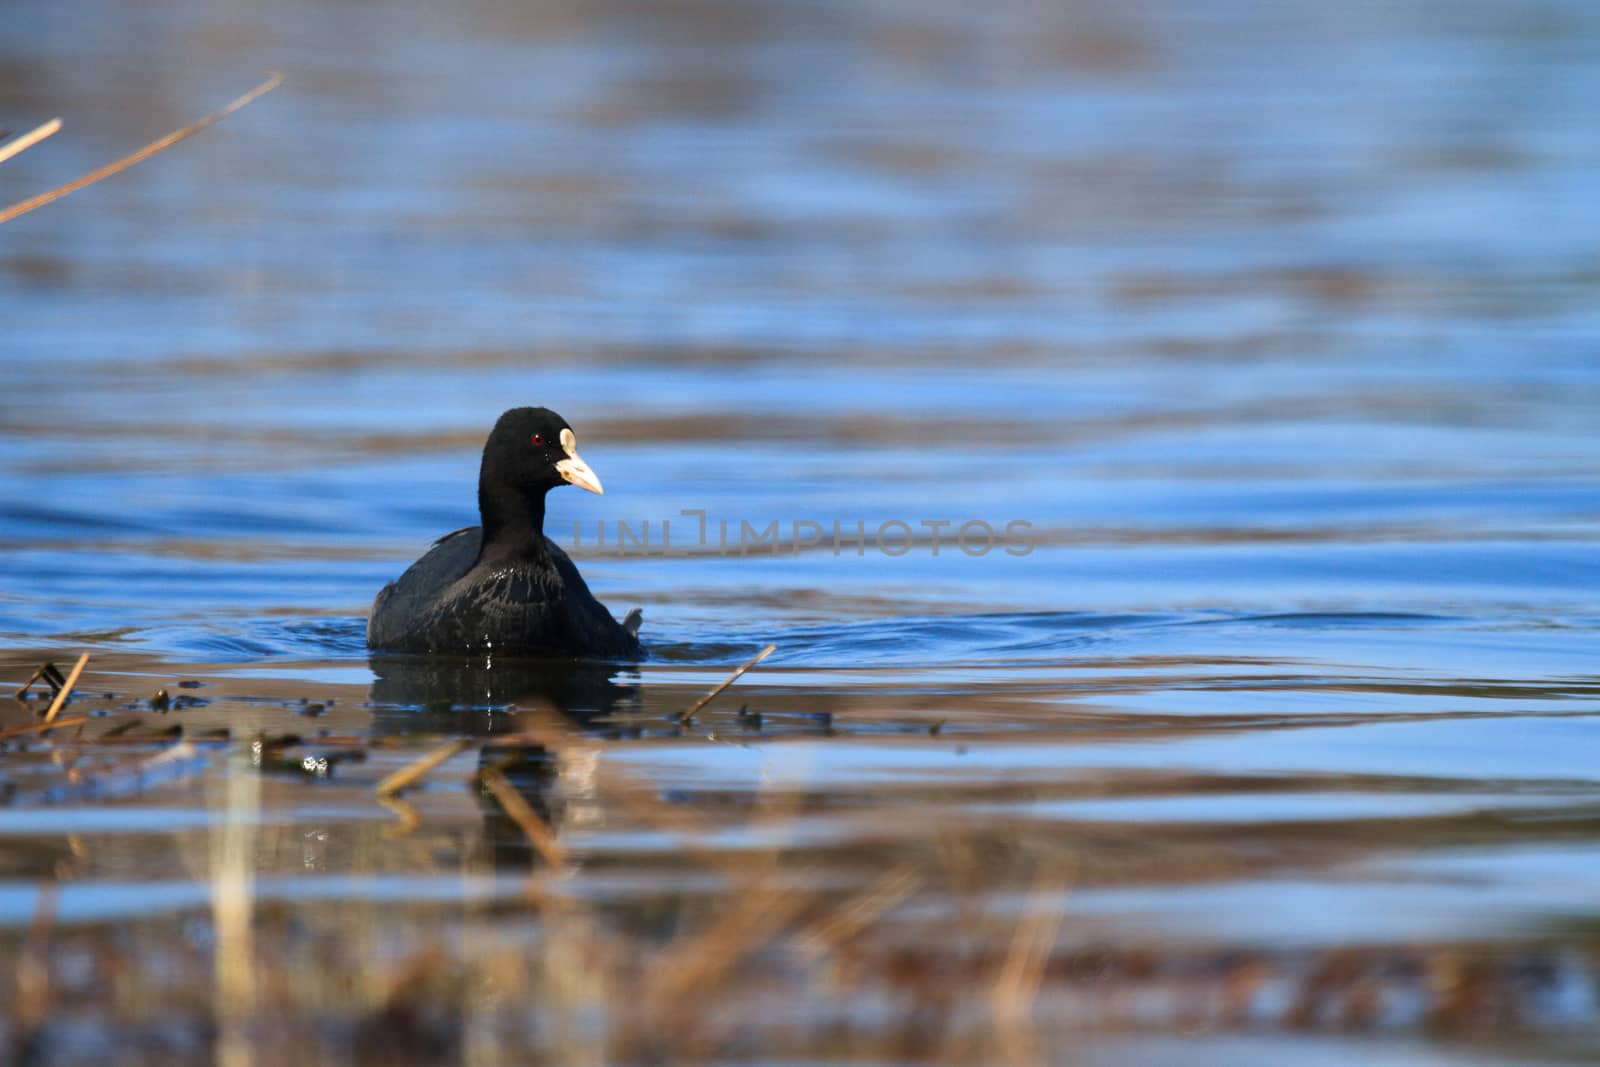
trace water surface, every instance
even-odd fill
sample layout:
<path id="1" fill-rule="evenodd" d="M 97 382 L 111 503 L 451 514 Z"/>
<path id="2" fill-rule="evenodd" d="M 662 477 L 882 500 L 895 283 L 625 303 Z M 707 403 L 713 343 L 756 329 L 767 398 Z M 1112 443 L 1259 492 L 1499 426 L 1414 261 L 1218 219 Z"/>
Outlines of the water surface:
<path id="1" fill-rule="evenodd" d="M 44 1062 L 92 1062 L 112 1046 L 159 1063 L 209 1056 L 213 882 L 227 833 L 246 833 L 259 930 L 264 1009 L 316 1055 L 345 1060 L 399 1017 L 441 1042 L 437 1056 L 642 1062 L 712 1048 L 727 1062 L 918 1061 L 1530 1063 L 1595 1050 L 1600 794 L 1592 737 L 1600 700 L 1600 395 L 1594 255 L 1600 235 L 1600 20 L 1586 4 L 1023 4 L 628 3 L 245 7 L 20 1 L 0 50 L 0 126 L 65 117 L 64 133 L 0 167 L 0 202 L 26 197 L 189 121 L 280 68 L 286 85 L 198 139 L 6 227 L 0 245 L 0 668 L 18 683 L 43 659 L 93 658 L 71 714 L 95 714 L 85 737 L 139 721 L 118 743 L 16 740 L 0 761 L 0 934 L 17 952 L 50 912 L 53 988 L 86 1007 L 45 1026 Z M 636 668 L 565 672 L 368 662 L 362 630 L 371 595 L 438 535 L 472 522 L 478 447 L 501 409 L 543 403 L 571 420 L 607 494 L 553 493 L 549 526 L 614 611 L 643 606 L 650 660 Z M 552 871 L 500 806 L 463 785 L 489 757 L 460 752 L 411 797 L 419 823 L 403 838 L 372 786 L 447 735 L 489 738 L 535 727 L 554 705 L 580 734 L 510 774 L 566 850 Z M 636 1043 L 679 982 L 700 988 L 698 1035 L 666 1048 Z M 687 727 L 672 717 L 768 641 L 779 651 Z M 814 926 L 869 905 L 871 922 L 818 950 Z M 748 940 L 734 972 L 710 971 L 715 935 Z M 302 738 L 253 762 L 237 746 L 258 731 Z M 0 707 L 0 728 L 33 723 L 39 700 Z M 193 703 L 161 715 L 148 702 L 160 687 Z M 529 876 L 566 910 L 527 905 Z"/>

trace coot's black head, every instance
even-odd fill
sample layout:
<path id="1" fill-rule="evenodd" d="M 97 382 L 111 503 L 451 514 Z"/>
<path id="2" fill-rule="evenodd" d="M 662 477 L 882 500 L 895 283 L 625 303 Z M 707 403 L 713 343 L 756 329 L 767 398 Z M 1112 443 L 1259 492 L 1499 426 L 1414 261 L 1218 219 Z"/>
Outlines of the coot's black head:
<path id="1" fill-rule="evenodd" d="M 545 407 L 525 407 L 508 410 L 498 420 L 485 445 L 480 478 L 481 487 L 502 487 L 541 492 L 568 482 L 597 494 L 604 493 L 601 481 L 577 453 L 575 433 L 563 418 Z"/>

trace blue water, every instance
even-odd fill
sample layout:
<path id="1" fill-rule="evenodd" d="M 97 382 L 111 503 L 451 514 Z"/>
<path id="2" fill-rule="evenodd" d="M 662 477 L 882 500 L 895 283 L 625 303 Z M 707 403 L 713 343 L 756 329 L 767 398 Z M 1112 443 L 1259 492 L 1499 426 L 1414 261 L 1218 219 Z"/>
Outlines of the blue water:
<path id="1" fill-rule="evenodd" d="M 1085 911 L 1224 946 L 1413 945 L 1473 937 L 1594 952 L 1597 780 L 1591 735 L 1600 707 L 1600 274 L 1600 16 L 1585 3 L 1207 4 L 736 3 L 335 7 L 295 0 L 262 8 L 14 0 L 0 44 L 0 127 L 64 117 L 63 133 L 0 167 L 0 205 L 36 193 L 185 123 L 281 69 L 286 84 L 223 123 L 122 175 L 6 225 L 0 236 L 0 659 L 9 677 L 87 650 L 109 713 L 182 676 L 205 684 L 204 721 L 300 730 L 297 698 L 337 698 L 334 732 L 403 734 L 422 704 L 382 692 L 364 647 L 364 614 L 375 592 L 439 535 L 470 523 L 482 436 L 504 407 L 542 403 L 569 419 L 607 494 L 553 493 L 548 525 L 615 613 L 642 605 L 649 661 L 625 679 L 656 724 L 769 641 L 779 647 L 738 695 L 794 739 L 771 749 L 682 737 L 616 755 L 683 801 L 785 782 L 814 799 L 847 795 L 860 818 L 797 828 L 805 849 L 935 832 L 929 819 L 1055 835 L 1084 851 Z M 165 842 L 212 824 L 180 782 L 87 794 L 45 766 L 0 766 L 20 812 L 77 802 L 91 836 Z M 1105 825 L 1154 858 L 1184 826 L 1217 836 L 1213 857 L 1094 873 Z M 73 887 L 62 917 L 122 915 L 137 863 Z M 625 820 L 589 842 L 619 868 L 674 847 Z M 26 864 L 5 871 L 6 924 L 25 921 L 36 899 Z M 330 804 L 370 834 L 367 770 Z M 271 823 L 321 825 L 315 801 L 284 794 Z M 344 890 L 296 886 L 292 863 L 273 893 L 323 900 Z M 61 828 L 21 817 L 4 832 L 51 841 Z M 106 815 L 133 792 L 162 802 Z"/>

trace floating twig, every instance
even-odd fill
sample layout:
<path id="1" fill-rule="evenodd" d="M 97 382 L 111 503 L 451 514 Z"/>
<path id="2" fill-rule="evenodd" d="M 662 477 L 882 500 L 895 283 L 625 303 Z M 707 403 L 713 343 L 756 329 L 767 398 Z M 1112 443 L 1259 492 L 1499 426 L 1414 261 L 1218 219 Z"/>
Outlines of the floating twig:
<path id="1" fill-rule="evenodd" d="M 69 698 L 90 657 L 89 653 L 85 652 L 80 656 L 59 690 L 46 713 L 44 719 L 45 724 L 52 723 Z"/>
<path id="2" fill-rule="evenodd" d="M 749 670 L 764 660 L 778 647 L 774 644 L 769 644 L 756 655 L 738 668 L 726 679 L 712 689 L 694 704 L 678 715 L 678 721 L 682 724 L 688 724 L 696 714 Z"/>
<path id="3" fill-rule="evenodd" d="M 436 767 L 474 744 L 471 739 L 459 738 L 446 743 L 389 775 L 379 782 L 374 790 L 381 796 L 391 796 L 416 783 Z"/>
<path id="4" fill-rule="evenodd" d="M 51 120 L 22 135 L 4 146 L 0 146 L 0 164 L 10 159 L 59 131 L 62 126 L 62 120 L 58 117 Z"/>
<path id="5" fill-rule="evenodd" d="M 265 81 L 219 110 L 183 128 L 168 134 L 136 151 L 69 182 L 20 202 L 0 211 L 0 224 L 5 223 L 130 167 L 174 145 L 233 113 L 281 84 L 283 79 L 281 74 L 274 73 Z"/>

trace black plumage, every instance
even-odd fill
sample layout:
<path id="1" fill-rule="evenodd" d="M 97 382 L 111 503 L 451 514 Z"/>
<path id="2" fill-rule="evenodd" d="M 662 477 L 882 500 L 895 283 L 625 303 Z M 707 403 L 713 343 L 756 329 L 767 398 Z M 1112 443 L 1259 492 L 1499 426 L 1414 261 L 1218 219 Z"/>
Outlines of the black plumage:
<path id="1" fill-rule="evenodd" d="M 484 447 L 478 490 L 481 526 L 462 529 L 442 538 L 398 579 L 382 588 L 374 603 L 366 634 L 369 649 L 398 652 L 437 652 L 637 659 L 643 654 L 637 637 L 638 611 L 631 612 L 625 623 L 618 623 L 591 592 L 567 554 L 543 534 L 546 492 L 568 482 L 601 494 L 600 481 L 577 454 L 574 433 L 562 417 L 545 408 L 517 408 L 500 416 Z"/>

